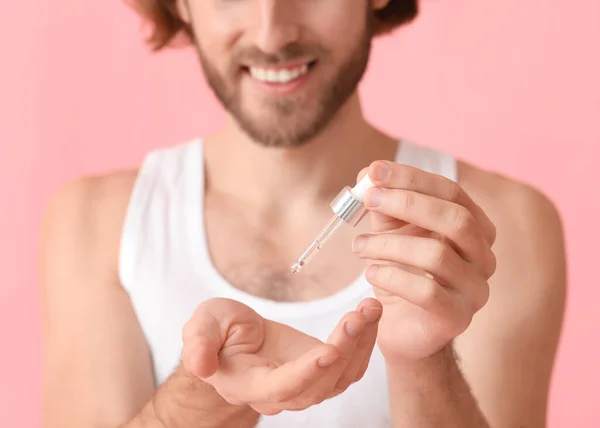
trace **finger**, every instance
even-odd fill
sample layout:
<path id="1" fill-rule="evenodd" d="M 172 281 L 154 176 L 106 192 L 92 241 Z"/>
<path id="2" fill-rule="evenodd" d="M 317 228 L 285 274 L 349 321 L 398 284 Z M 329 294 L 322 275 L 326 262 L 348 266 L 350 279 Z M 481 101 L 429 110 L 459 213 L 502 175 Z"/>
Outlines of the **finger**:
<path id="1" fill-rule="evenodd" d="M 491 247 L 496 240 L 496 229 L 493 223 L 480 206 L 476 204 L 458 183 L 441 175 L 432 173 L 410 166 L 388 161 L 375 161 L 368 167 L 368 172 L 374 184 L 379 187 L 412 191 L 458 204 L 466 208 L 473 216 L 483 229 L 485 238 Z"/>
<path id="2" fill-rule="evenodd" d="M 468 279 L 467 274 L 470 265 L 458 256 L 454 250 L 446 243 L 437 239 L 392 233 L 382 233 L 378 234 L 365 234 L 357 236 L 353 242 L 353 251 L 359 259 L 397 263 L 414 267 L 441 279 L 445 285 L 457 288 Z"/>
<path id="3" fill-rule="evenodd" d="M 381 304 L 377 305 L 361 304 L 358 310 L 367 320 L 367 324 L 360 338 L 353 356 L 338 381 L 332 392 L 332 396 L 342 393 L 353 383 L 359 381 L 363 376 L 368 366 L 377 337 L 378 327 L 378 323 L 382 313 L 382 309 Z"/>
<path id="4" fill-rule="evenodd" d="M 248 401 L 278 403 L 283 403 L 296 397 L 320 379 L 338 359 L 340 354 L 334 345 L 323 344 L 315 347 L 295 360 L 286 363 L 276 369 L 264 368 L 253 369 L 245 382 L 249 386 L 248 390 L 252 392 L 252 397 L 247 397 Z"/>
<path id="5" fill-rule="evenodd" d="M 388 189 L 372 188 L 366 194 L 365 203 L 368 208 L 402 220 L 439 234 L 449 242 L 462 258 L 474 264 L 487 279 L 495 272 L 495 258 L 490 248 L 485 241 L 478 223 L 467 209 L 460 205 L 415 192 L 395 189 Z"/>
<path id="6" fill-rule="evenodd" d="M 365 272 L 366 280 L 374 286 L 401 298 L 425 310 L 439 314 L 446 313 L 453 303 L 452 300 L 457 295 L 450 295 L 451 291 L 443 287 L 433 279 L 426 276 L 419 275 L 405 271 L 395 266 L 387 265 L 370 265 Z"/>
<path id="7" fill-rule="evenodd" d="M 374 211 L 370 211 L 369 216 L 372 229 L 375 232 L 383 231 L 387 231 L 399 229 L 407 225 L 408 223 L 402 220 L 383 214 Z M 357 179 L 357 184 L 368 172 L 370 167 L 366 167 L 358 174 Z"/>
<path id="8" fill-rule="evenodd" d="M 218 354 L 223 344 L 223 340 L 221 339 L 219 322 L 210 313 L 204 312 L 200 312 L 195 314 L 186 324 L 183 329 L 183 339 L 182 362 L 188 371 L 201 378 L 208 377 L 215 373 L 218 367 Z"/>
<path id="9" fill-rule="evenodd" d="M 367 321 L 364 315 L 357 311 L 352 311 L 344 316 L 330 335 L 327 340 L 327 343 L 334 345 L 340 352 L 340 360 L 335 364 L 339 366 L 345 364 L 350 360 L 359 340 L 360 336 L 367 324 Z"/>
<path id="10" fill-rule="evenodd" d="M 251 403 L 250 406 L 254 410 L 261 415 L 270 416 L 274 416 L 280 413 L 285 410 L 290 410 L 292 409 L 287 409 L 282 406 L 275 405 L 268 403 Z M 304 410 L 303 408 L 298 410 Z"/>
<path id="11" fill-rule="evenodd" d="M 336 386 L 340 378 L 348 366 L 354 359 L 358 345 L 368 323 L 367 317 L 357 310 L 346 314 L 340 321 L 334 330 L 327 339 L 327 343 L 335 347 L 339 352 L 339 358 L 329 369 L 325 375 L 309 389 L 303 392 L 302 396 L 299 400 L 300 406 L 305 406 L 308 402 L 312 405 L 318 403 L 326 398 L 339 394 L 341 391 L 336 390 Z M 362 305 L 368 307 L 377 307 L 381 304 L 374 299 L 370 299 Z"/>
<path id="12" fill-rule="evenodd" d="M 355 239 L 353 247 L 358 257 L 373 260 L 391 261 L 400 264 L 414 267 L 430 274 L 437 280 L 432 283 L 421 283 L 428 293 L 435 290 L 430 290 L 438 282 L 466 296 L 477 306 L 482 306 L 487 300 L 489 296 L 489 288 L 486 281 L 475 270 L 472 265 L 466 262 L 446 243 L 437 239 L 411 236 L 392 233 L 384 233 L 369 235 L 361 235 Z M 385 270 L 377 275 L 393 275 L 385 280 L 389 282 L 408 280 L 409 277 L 403 276 L 404 269 Z"/>
<path id="13" fill-rule="evenodd" d="M 324 400 L 342 393 L 355 379 L 364 362 L 366 354 L 370 355 L 376 339 L 377 323 L 382 312 L 382 305 L 378 300 L 371 298 L 366 298 L 358 305 L 356 310 L 344 316 L 330 336 L 328 342 L 335 345 L 341 352 L 340 358 L 327 371 L 318 382 L 313 384 L 292 401 L 284 404 L 287 410 L 301 410 L 320 403 Z M 372 331 L 374 326 L 376 331 Z"/>
<path id="14" fill-rule="evenodd" d="M 364 298 L 359 304 L 355 310 L 361 313 L 366 319 L 367 323 L 377 322 L 380 318 L 383 307 L 380 301 L 374 298 Z"/>

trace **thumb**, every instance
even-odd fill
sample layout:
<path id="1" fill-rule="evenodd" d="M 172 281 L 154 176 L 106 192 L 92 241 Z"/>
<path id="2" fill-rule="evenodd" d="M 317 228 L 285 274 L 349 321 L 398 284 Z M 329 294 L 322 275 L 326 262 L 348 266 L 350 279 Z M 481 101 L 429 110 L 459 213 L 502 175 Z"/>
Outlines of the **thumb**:
<path id="1" fill-rule="evenodd" d="M 371 227 L 371 231 L 374 233 L 396 230 L 407 225 L 405 221 L 376 212 L 370 210 L 369 214 Z M 358 173 L 357 178 L 357 183 L 368 173 L 372 172 L 374 168 L 374 164 L 381 161 L 375 161 L 368 166 L 364 168 Z"/>
<path id="2" fill-rule="evenodd" d="M 201 378 L 209 377 L 215 373 L 219 365 L 218 355 L 223 343 L 220 333 L 220 324 L 216 318 L 208 311 L 197 311 L 184 327 L 183 332 L 183 340 L 182 363 L 188 371 Z"/>

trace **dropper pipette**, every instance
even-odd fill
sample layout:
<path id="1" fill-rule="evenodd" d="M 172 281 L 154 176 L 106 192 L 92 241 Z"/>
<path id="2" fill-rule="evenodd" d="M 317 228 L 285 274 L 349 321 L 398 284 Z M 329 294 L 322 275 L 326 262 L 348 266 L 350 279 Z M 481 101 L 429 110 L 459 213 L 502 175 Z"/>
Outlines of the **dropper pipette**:
<path id="1" fill-rule="evenodd" d="M 375 186 L 374 185 L 367 173 L 353 188 L 346 186 L 331 203 L 330 206 L 334 213 L 332 217 L 319 233 L 315 239 L 305 250 L 291 267 L 291 273 L 299 273 L 303 267 L 307 265 L 314 256 L 336 232 L 344 222 L 349 224 L 354 227 L 358 224 L 367 213 L 367 209 L 363 204 L 364 196 L 367 190 Z"/>

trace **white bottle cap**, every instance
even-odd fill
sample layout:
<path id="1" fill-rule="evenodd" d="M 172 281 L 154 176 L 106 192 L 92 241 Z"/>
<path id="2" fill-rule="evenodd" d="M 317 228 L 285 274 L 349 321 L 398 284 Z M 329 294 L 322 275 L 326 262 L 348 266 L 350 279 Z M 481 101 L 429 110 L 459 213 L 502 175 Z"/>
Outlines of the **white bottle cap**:
<path id="1" fill-rule="evenodd" d="M 366 174 L 351 190 L 352 195 L 358 200 L 362 203 L 364 201 L 364 197 L 367 191 L 371 188 L 375 186 L 371 180 L 368 174 Z"/>

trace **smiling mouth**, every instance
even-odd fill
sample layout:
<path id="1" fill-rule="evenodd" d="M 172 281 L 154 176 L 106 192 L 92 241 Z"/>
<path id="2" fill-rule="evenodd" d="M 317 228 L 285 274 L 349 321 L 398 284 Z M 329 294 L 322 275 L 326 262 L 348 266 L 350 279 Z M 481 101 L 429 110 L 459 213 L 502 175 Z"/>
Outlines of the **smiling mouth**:
<path id="1" fill-rule="evenodd" d="M 316 65 L 317 61 L 314 60 L 306 63 L 290 66 L 274 66 L 270 67 L 250 66 L 245 66 L 241 68 L 248 73 L 255 80 L 265 83 L 274 84 L 284 84 L 292 82 L 300 78 L 305 75 Z"/>

